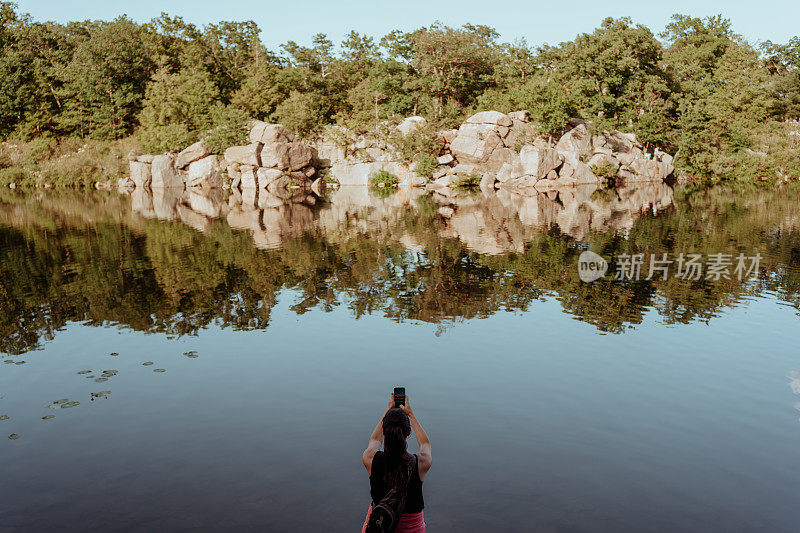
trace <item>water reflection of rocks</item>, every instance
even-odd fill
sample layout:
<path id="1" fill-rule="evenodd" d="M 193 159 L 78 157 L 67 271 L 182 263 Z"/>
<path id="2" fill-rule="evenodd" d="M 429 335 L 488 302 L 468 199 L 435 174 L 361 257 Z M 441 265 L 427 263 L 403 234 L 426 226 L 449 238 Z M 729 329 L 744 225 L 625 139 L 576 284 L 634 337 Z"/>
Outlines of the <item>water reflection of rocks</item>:
<path id="1" fill-rule="evenodd" d="M 345 305 L 357 317 L 376 313 L 396 321 L 416 320 L 439 324 L 490 316 L 499 311 L 525 311 L 543 297 L 558 299 L 563 311 L 604 331 L 619 333 L 642 322 L 651 310 L 665 324 L 707 321 L 745 300 L 762 294 L 800 309 L 800 273 L 796 251 L 800 246 L 800 188 L 745 184 L 677 186 L 646 184 L 609 190 L 578 187 L 540 193 L 468 192 L 439 188 L 431 194 L 418 189 L 374 189 L 347 186 L 322 195 L 311 192 L 271 194 L 253 189 L 245 196 L 220 191 L 134 190 L 131 197 L 86 191 L 37 192 L 0 191 L 0 353 L 22 354 L 53 338 L 66 324 L 110 325 L 175 336 L 193 334 L 212 324 L 243 330 L 268 328 L 274 306 L 284 291 L 297 301 L 288 308 L 298 314 Z M 756 281 L 656 279 L 620 282 L 607 278 L 584 284 L 577 275 L 578 256 L 588 247 L 612 261 L 621 254 L 711 254 L 759 251 L 763 258 Z M 8 371 L 23 361 L 7 359 Z"/>
<path id="2" fill-rule="evenodd" d="M 673 204 L 673 190 L 665 183 L 652 183 L 611 189 L 600 189 L 594 186 L 580 186 L 540 193 L 532 189 L 526 194 L 501 190 L 491 193 L 441 189 L 430 195 L 423 190 L 403 188 L 396 191 L 371 190 L 365 187 L 344 187 L 330 191 L 322 196 L 310 191 L 281 191 L 277 194 L 266 190 L 247 189 L 241 194 L 237 191 L 227 194 L 217 189 L 180 191 L 173 189 L 137 189 L 131 192 L 133 211 L 147 218 L 178 221 L 202 232 L 208 231 L 214 219 L 224 219 L 232 229 L 252 232 L 254 245 L 260 249 L 275 249 L 307 232 L 336 233 L 346 230 L 354 234 L 377 232 L 407 211 L 433 208 L 445 222 L 438 235 L 444 238 L 458 238 L 467 248 L 482 254 L 522 252 L 534 233 L 554 229 L 577 240 L 584 240 L 590 231 L 611 232 L 630 230 L 643 214 L 656 215 Z M 420 249 L 410 234 L 400 239 L 411 250 Z"/>

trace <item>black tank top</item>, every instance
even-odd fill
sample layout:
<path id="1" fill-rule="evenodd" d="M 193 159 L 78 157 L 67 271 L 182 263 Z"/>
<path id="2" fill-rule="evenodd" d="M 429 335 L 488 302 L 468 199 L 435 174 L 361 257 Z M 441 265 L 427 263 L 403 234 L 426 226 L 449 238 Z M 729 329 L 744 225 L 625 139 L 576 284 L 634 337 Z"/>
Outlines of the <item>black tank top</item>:
<path id="1" fill-rule="evenodd" d="M 379 503 L 385 495 L 387 490 L 384 480 L 385 459 L 383 451 L 379 451 L 374 455 L 373 459 L 370 477 L 370 492 L 373 502 Z M 422 489 L 422 481 L 419 476 L 418 461 L 414 461 L 413 469 L 403 512 L 406 513 L 414 513 L 421 512 L 424 507 L 424 503 Z"/>

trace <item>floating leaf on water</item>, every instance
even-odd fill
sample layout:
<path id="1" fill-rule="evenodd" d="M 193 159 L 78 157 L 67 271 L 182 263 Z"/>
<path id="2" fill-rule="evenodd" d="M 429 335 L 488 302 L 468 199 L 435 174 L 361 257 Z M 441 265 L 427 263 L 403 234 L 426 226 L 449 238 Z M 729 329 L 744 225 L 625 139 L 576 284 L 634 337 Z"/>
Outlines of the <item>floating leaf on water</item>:
<path id="1" fill-rule="evenodd" d="M 20 438 L 21 437 L 17 434 L 10 434 L 8 438 L 12 440 L 16 440 Z"/>
<path id="2" fill-rule="evenodd" d="M 0 415 L 0 421 L 8 420 L 10 417 L 8 415 L 2 414 L 4 415 Z"/>
<path id="3" fill-rule="evenodd" d="M 113 352 L 108 355 L 112 356 L 119 356 L 119 353 L 115 352 Z"/>
<path id="4" fill-rule="evenodd" d="M 56 405 L 63 404 L 69 402 L 69 399 L 65 398 L 63 399 L 61 399 L 51 402 Z"/>
<path id="5" fill-rule="evenodd" d="M 78 375 L 90 374 L 93 371 L 89 370 L 85 370 L 77 372 Z"/>
<path id="6" fill-rule="evenodd" d="M 74 401 L 70 401 L 72 402 L 68 402 L 62 405 L 61 406 L 62 410 L 64 408 L 69 408 L 74 407 L 80 405 L 80 402 Z"/>
<path id="7" fill-rule="evenodd" d="M 154 362 L 150 361 L 146 362 L 145 363 L 144 361 L 143 366 L 149 366 L 154 364 Z"/>
<path id="8" fill-rule="evenodd" d="M 49 420 L 55 418 L 55 415 L 47 415 L 42 417 L 42 420 Z"/>
<path id="9" fill-rule="evenodd" d="M 165 369 L 157 368 L 159 369 L 155 369 L 152 371 L 160 373 L 166 372 L 166 370 Z"/>
<path id="10" fill-rule="evenodd" d="M 101 378 L 96 378 L 94 381 L 98 383 L 102 383 L 103 382 L 108 381 L 108 378 L 104 377 L 99 377 Z"/>

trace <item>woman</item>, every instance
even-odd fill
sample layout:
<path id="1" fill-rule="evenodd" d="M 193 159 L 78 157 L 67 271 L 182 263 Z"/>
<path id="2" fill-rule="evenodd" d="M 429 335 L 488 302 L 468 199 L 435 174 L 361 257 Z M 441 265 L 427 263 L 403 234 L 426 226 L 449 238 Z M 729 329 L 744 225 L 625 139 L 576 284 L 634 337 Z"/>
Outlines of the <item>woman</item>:
<path id="1" fill-rule="evenodd" d="M 388 409 L 373 431 L 367 447 L 362 456 L 363 463 L 369 475 L 372 504 L 369 508 L 362 532 L 366 533 L 373 504 L 378 504 L 391 489 L 407 486 L 405 503 L 396 533 L 425 533 L 425 525 L 423 511 L 424 504 L 422 492 L 422 485 L 424 478 L 432 464 L 431 443 L 412 410 L 407 395 L 404 404 L 399 408 L 394 408 L 394 398 L 390 393 Z M 407 451 L 407 439 L 410 435 L 412 427 L 419 446 L 419 452 L 412 456 Z M 384 451 L 379 451 L 383 443 Z"/>

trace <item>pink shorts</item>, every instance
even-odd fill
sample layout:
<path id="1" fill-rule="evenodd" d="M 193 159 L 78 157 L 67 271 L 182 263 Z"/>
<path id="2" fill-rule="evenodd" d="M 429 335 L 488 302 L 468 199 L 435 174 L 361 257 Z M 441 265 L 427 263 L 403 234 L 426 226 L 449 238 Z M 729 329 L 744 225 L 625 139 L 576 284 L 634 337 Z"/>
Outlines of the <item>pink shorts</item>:
<path id="1" fill-rule="evenodd" d="M 423 511 L 416 513 L 405 513 L 401 516 L 396 533 L 425 533 L 425 526 Z M 373 507 L 370 504 L 362 529 L 362 533 L 365 533 L 367 524 Z"/>

